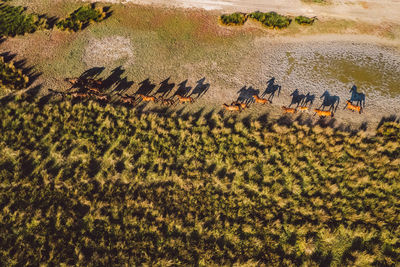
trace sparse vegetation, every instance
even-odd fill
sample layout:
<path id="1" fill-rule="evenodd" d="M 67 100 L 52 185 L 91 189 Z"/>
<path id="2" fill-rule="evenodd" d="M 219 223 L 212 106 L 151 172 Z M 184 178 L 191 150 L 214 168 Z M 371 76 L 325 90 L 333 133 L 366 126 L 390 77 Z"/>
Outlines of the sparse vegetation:
<path id="1" fill-rule="evenodd" d="M 247 16 L 245 13 L 241 13 L 237 12 L 236 13 L 228 14 L 221 15 L 220 20 L 222 24 L 229 26 L 233 26 L 243 25 L 247 20 Z"/>
<path id="2" fill-rule="evenodd" d="M 0 96 L 2 95 L 3 91 L 7 91 L 8 89 L 12 90 L 25 88 L 29 81 L 29 77 L 23 74 L 21 69 L 17 69 L 12 61 L 10 62 L 5 62 L 3 57 L 0 57 Z"/>
<path id="3" fill-rule="evenodd" d="M 96 22 L 100 22 L 105 19 L 106 15 L 107 15 L 103 8 L 98 8 L 93 4 L 91 5 L 85 5 L 79 8 L 72 13 L 66 18 L 57 22 L 56 26 L 61 30 L 65 30 L 78 31 L 86 27 L 91 23 Z"/>
<path id="4" fill-rule="evenodd" d="M 24 7 L 18 6 L 11 6 L 4 3 L 0 3 L 0 36 L 11 36 L 22 35 L 26 33 L 32 33 L 39 29 L 46 28 L 47 26 L 47 19 L 36 14 L 27 14 Z"/>
<path id="5" fill-rule="evenodd" d="M 385 123 L 374 136 L 344 132 L 330 128 L 312 127 L 296 123 L 287 126 L 263 120 L 239 121 L 232 117 L 224 118 L 214 113 L 173 115 L 141 114 L 123 107 L 109 105 L 105 106 L 92 102 L 74 104 L 68 101 L 48 104 L 19 97 L 14 101 L 2 103 L 0 111 L 0 206 L 0 261 L 3 266 L 18 265 L 62 264 L 73 265 L 141 265 L 146 264 L 175 265 L 230 265 L 234 263 L 265 263 L 269 265 L 339 265 L 343 266 L 358 265 L 394 265 L 400 260 L 399 231 L 398 222 L 400 191 L 400 126 L 395 123 Z"/>
<path id="6" fill-rule="evenodd" d="M 314 23 L 315 19 L 316 18 L 311 18 L 303 16 L 297 16 L 295 19 L 296 22 L 301 25 L 312 25 Z"/>
<path id="7" fill-rule="evenodd" d="M 283 29 L 289 26 L 291 22 L 291 20 L 289 17 L 281 15 L 275 12 L 270 12 L 266 13 L 258 11 L 257 11 L 250 14 L 249 13 L 249 17 L 256 20 L 260 22 L 265 26 L 271 28 Z"/>

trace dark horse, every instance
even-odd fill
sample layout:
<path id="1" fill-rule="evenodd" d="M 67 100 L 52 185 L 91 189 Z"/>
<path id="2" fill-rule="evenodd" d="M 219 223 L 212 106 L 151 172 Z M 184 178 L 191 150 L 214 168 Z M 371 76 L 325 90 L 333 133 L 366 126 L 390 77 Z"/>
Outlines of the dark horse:
<path id="1" fill-rule="evenodd" d="M 351 94 L 352 93 L 351 97 L 349 101 L 352 102 L 356 102 L 356 105 L 363 107 L 365 107 L 365 94 L 363 93 L 359 93 L 357 92 L 357 88 L 354 84 L 353 86 L 350 90 Z"/>
<path id="2" fill-rule="evenodd" d="M 319 108 L 319 109 L 323 108 L 324 109 L 325 107 L 329 107 L 329 110 L 332 111 L 332 112 L 337 110 L 340 101 L 340 97 L 339 96 L 329 95 L 331 94 L 327 91 L 325 91 L 320 98 L 324 98 L 323 102 Z M 335 108 L 335 104 L 337 102 L 336 106 Z"/>

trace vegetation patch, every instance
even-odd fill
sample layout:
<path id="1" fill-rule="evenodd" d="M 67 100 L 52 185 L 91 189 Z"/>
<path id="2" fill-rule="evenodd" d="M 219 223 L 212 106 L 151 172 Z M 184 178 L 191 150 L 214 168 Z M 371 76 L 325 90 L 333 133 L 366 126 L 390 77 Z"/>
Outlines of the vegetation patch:
<path id="1" fill-rule="evenodd" d="M 21 89 L 26 87 L 29 81 L 29 77 L 23 74 L 21 69 L 17 69 L 12 61 L 10 62 L 5 62 L 4 58 L 0 56 L 0 94 L 2 90 L 3 91 L 7 91 L 7 89 L 12 90 Z"/>
<path id="2" fill-rule="evenodd" d="M 314 23 L 315 19 L 316 18 L 311 18 L 303 16 L 297 16 L 295 19 L 296 22 L 301 25 L 312 25 Z"/>
<path id="3" fill-rule="evenodd" d="M 286 28 L 290 25 L 291 21 L 289 17 L 281 15 L 275 12 L 269 12 L 265 13 L 263 12 L 257 11 L 250 14 L 249 13 L 249 17 L 258 21 L 263 25 L 270 28 L 281 29 Z"/>
<path id="4" fill-rule="evenodd" d="M 52 265 L 223 265 L 264 263 L 268 265 L 303 266 L 380 266 L 395 265 L 400 259 L 398 216 L 400 194 L 400 151 L 399 126 L 395 123 L 385 123 L 374 136 L 354 134 L 320 126 L 311 127 L 297 123 L 283 125 L 263 120 L 237 120 L 230 116 L 225 118 L 215 113 L 202 114 L 161 115 L 157 113 L 145 114 L 124 107 L 98 104 L 94 102 L 76 103 L 68 101 L 46 104 L 41 101 L 18 99 L 10 102 L 3 101 L 0 111 L 0 205 L 0 259 L 1 265 L 38 265 L 45 263 Z"/>
<path id="5" fill-rule="evenodd" d="M 85 5 L 79 8 L 72 13 L 66 18 L 56 23 L 57 28 L 64 30 L 68 30 L 76 32 L 87 27 L 89 25 L 94 22 L 101 22 L 106 18 L 107 14 L 103 7 L 97 7 L 93 4 L 89 5 Z"/>
<path id="6" fill-rule="evenodd" d="M 247 20 L 247 15 L 244 13 L 237 12 L 235 13 L 229 14 L 225 14 L 220 16 L 220 21 L 223 25 L 232 26 L 236 26 L 243 25 Z"/>
<path id="7" fill-rule="evenodd" d="M 18 6 L 11 6 L 0 2 L 0 36 L 11 36 L 22 35 L 26 33 L 32 33 L 39 29 L 48 27 L 47 23 L 47 19 L 42 16 L 35 14 L 27 14 L 24 7 Z"/>

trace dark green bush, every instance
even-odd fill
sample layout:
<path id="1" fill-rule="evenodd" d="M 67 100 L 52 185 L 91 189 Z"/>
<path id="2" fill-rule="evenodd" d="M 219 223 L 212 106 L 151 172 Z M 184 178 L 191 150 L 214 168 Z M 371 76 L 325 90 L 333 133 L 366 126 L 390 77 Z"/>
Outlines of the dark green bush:
<path id="1" fill-rule="evenodd" d="M 311 18 L 303 16 L 297 16 L 295 19 L 296 22 L 301 25 L 312 25 L 314 23 L 315 19 L 316 18 Z"/>
<path id="2" fill-rule="evenodd" d="M 260 22 L 265 26 L 271 28 L 283 29 L 289 26 L 291 22 L 291 20 L 289 17 L 281 15 L 275 12 L 271 12 L 265 13 L 258 11 L 257 11 L 250 14 L 249 13 L 249 17 L 256 20 Z"/>
<path id="3" fill-rule="evenodd" d="M 32 33 L 39 29 L 47 27 L 47 20 L 44 18 L 36 14 L 25 14 L 25 8 L 18 6 L 12 6 L 5 4 L 0 3 L 0 36 L 11 36 L 22 35 L 26 33 Z"/>
<path id="4" fill-rule="evenodd" d="M 220 20 L 222 24 L 230 26 L 235 25 L 243 25 L 247 20 L 247 16 L 245 13 L 241 13 L 237 12 L 236 13 L 228 14 L 221 15 Z"/>
<path id="5" fill-rule="evenodd" d="M 84 28 L 93 22 L 99 22 L 103 20 L 106 16 L 106 12 L 104 12 L 103 8 L 97 8 L 93 5 L 86 5 L 79 8 L 72 13 L 66 18 L 58 22 L 56 25 L 59 29 L 64 30 L 78 31 Z"/>
<path id="6" fill-rule="evenodd" d="M 24 75 L 22 72 L 22 70 L 18 69 L 14 66 L 13 62 L 6 63 L 3 58 L 4 57 L 0 57 L 0 88 L 1 90 L 6 88 L 11 89 L 20 89 L 25 88 L 29 80 L 28 76 Z"/>

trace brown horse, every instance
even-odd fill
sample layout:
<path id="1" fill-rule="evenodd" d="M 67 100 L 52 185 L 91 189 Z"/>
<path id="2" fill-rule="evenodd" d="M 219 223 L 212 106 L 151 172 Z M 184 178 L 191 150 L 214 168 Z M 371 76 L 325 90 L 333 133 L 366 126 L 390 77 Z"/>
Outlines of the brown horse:
<path id="1" fill-rule="evenodd" d="M 109 96 L 104 94 L 100 95 L 94 95 L 95 99 L 99 101 L 108 102 L 109 100 Z"/>
<path id="2" fill-rule="evenodd" d="M 282 105 L 282 109 L 284 113 L 289 113 L 294 114 L 298 111 L 297 110 L 296 108 L 290 108 L 283 106 Z"/>
<path id="3" fill-rule="evenodd" d="M 176 95 L 178 98 L 180 102 L 181 103 L 190 102 L 188 103 L 193 103 L 194 101 L 195 100 L 191 97 L 185 97 L 180 95 Z"/>
<path id="4" fill-rule="evenodd" d="M 127 95 L 125 96 L 120 95 L 122 94 L 117 94 L 121 97 L 120 100 L 121 103 L 124 104 L 134 105 L 135 99 L 134 97 L 131 97 Z"/>
<path id="5" fill-rule="evenodd" d="M 248 104 L 237 101 L 233 101 L 231 104 L 231 106 L 234 105 L 238 106 L 243 110 L 249 107 Z"/>
<path id="6" fill-rule="evenodd" d="M 68 94 L 70 95 L 70 96 L 75 99 L 80 98 L 78 99 L 88 98 L 89 96 L 89 94 L 85 93 L 73 92 Z"/>
<path id="7" fill-rule="evenodd" d="M 153 96 L 147 96 L 142 94 L 138 94 L 138 96 L 142 98 L 143 101 L 148 102 L 155 102 L 157 101 L 155 97 Z"/>
<path id="8" fill-rule="evenodd" d="M 313 115 L 317 114 L 321 117 L 326 117 L 330 116 L 332 117 L 334 116 L 333 112 L 329 111 L 322 110 L 316 109 L 314 109 L 315 114 Z"/>
<path id="9" fill-rule="evenodd" d="M 359 112 L 360 115 L 362 112 L 362 108 L 361 106 L 353 105 L 350 101 L 346 101 L 347 103 L 346 108 L 353 111 L 353 112 L 355 111 Z"/>
<path id="10" fill-rule="evenodd" d="M 300 106 L 299 109 L 301 112 L 304 112 L 309 110 L 309 108 L 305 106 Z"/>
<path id="11" fill-rule="evenodd" d="M 265 104 L 269 102 L 267 99 L 258 97 L 258 95 L 253 95 L 253 99 L 254 98 L 256 103 L 258 103 Z"/>
<path id="12" fill-rule="evenodd" d="M 241 111 L 241 107 L 238 105 L 230 105 L 224 104 L 222 105 L 226 110 L 231 111 L 239 111 L 239 112 Z"/>

